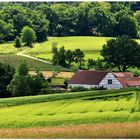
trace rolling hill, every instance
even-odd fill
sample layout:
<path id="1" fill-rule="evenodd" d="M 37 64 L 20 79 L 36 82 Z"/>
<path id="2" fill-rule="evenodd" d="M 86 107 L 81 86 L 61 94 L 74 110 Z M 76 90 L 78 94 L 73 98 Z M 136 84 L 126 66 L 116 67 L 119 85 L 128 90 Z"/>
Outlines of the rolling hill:
<path id="1" fill-rule="evenodd" d="M 82 36 L 78 37 L 74 36 L 70 37 L 52 37 L 48 38 L 48 41 L 41 43 L 39 43 L 35 44 L 34 48 L 29 49 L 26 51 L 24 52 L 26 53 L 33 56 L 41 58 L 50 60 L 52 58 L 51 49 L 52 51 L 52 46 L 53 44 L 57 45 L 58 48 L 63 46 L 67 49 L 69 49 L 73 50 L 77 48 L 79 48 L 84 51 L 86 59 L 91 58 L 98 59 L 98 57 L 102 57 L 100 55 L 100 50 L 101 50 L 103 45 L 105 44 L 107 40 L 112 39 L 109 37 L 100 37 Z"/>

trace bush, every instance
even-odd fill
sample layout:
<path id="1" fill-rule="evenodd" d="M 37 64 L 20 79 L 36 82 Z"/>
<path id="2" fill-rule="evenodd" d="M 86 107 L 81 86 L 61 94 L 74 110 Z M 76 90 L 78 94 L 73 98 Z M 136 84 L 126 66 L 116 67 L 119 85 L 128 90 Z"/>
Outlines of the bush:
<path id="1" fill-rule="evenodd" d="M 83 88 L 85 87 L 77 86 L 79 87 L 75 87 L 71 89 L 71 92 L 76 92 L 85 91 L 89 91 L 89 89 L 87 88 Z"/>
<path id="2" fill-rule="evenodd" d="M 140 73 L 138 71 L 134 71 L 133 76 L 136 77 L 140 76 Z"/>

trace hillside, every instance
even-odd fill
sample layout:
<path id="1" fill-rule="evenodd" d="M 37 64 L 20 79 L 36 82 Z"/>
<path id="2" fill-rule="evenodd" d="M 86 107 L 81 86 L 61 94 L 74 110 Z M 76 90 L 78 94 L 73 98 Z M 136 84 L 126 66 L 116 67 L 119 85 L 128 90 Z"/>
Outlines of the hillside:
<path id="1" fill-rule="evenodd" d="M 13 42 L 8 43 L 0 44 L 0 62 L 5 63 L 9 63 L 14 66 L 17 67 L 19 60 L 25 60 L 29 65 L 30 70 L 35 70 L 35 67 L 41 70 L 61 71 L 69 71 L 71 70 L 58 66 L 54 66 L 51 64 L 46 64 L 42 62 L 39 62 L 35 60 L 23 57 L 24 56 L 19 56 L 15 55 L 19 52 L 23 52 L 25 54 L 38 58 L 44 59 L 48 61 L 51 61 L 52 57 L 52 53 L 51 52 L 53 43 L 54 44 L 56 44 L 58 48 L 64 46 L 65 46 L 66 49 L 70 49 L 73 50 L 77 48 L 80 48 L 85 54 L 85 59 L 92 58 L 96 60 L 96 59 L 101 58 L 100 53 L 101 50 L 103 45 L 105 44 L 107 40 L 111 39 L 111 37 L 104 37 L 86 36 L 71 36 L 69 37 L 50 37 L 47 39 L 49 40 L 42 43 L 35 43 L 33 47 L 34 48 L 30 48 L 24 47 L 20 49 L 16 49 L 13 45 Z M 139 43 L 140 43 L 140 40 L 139 39 L 135 40 Z"/>
<path id="2" fill-rule="evenodd" d="M 134 106 L 136 110 L 137 108 L 135 102 L 135 93 L 136 93 L 134 89 L 130 90 L 123 90 L 101 91 L 94 91 L 78 93 L 55 94 L 53 95 L 32 96 L 28 97 L 3 99 L 0 100 L 0 128 L 19 128 L 41 126 L 45 126 L 68 125 L 84 124 L 99 123 L 112 122 L 116 122 L 135 121 L 140 120 L 139 116 L 139 112 L 134 112 Z"/>
<path id="3" fill-rule="evenodd" d="M 24 52 L 26 53 L 33 56 L 45 59 L 47 59 L 51 60 L 52 56 L 51 52 L 53 43 L 54 44 L 56 44 L 58 48 L 63 46 L 67 49 L 69 49 L 73 50 L 77 48 L 79 48 L 83 51 L 84 51 L 86 59 L 91 58 L 98 59 L 99 56 L 100 58 L 100 51 L 102 48 L 102 47 L 106 42 L 106 41 L 110 39 L 109 37 L 100 37 L 82 36 L 78 37 L 74 36 L 72 37 L 50 37 L 46 42 L 35 44 L 34 48 L 29 49 L 26 51 Z"/>
<path id="4" fill-rule="evenodd" d="M 52 58 L 51 49 L 52 51 L 52 45 L 55 44 L 58 48 L 64 46 L 66 50 L 67 49 L 73 50 L 79 48 L 85 53 L 85 59 L 92 58 L 96 60 L 99 56 L 101 59 L 100 52 L 101 50 L 103 45 L 110 39 L 112 38 L 110 37 L 104 37 L 86 36 L 72 36 L 68 37 L 51 37 L 47 39 L 49 40 L 42 43 L 36 43 L 33 48 L 28 49 L 24 52 L 29 55 L 44 59 L 51 60 Z M 140 40 L 135 40 L 139 43 L 140 43 Z"/>

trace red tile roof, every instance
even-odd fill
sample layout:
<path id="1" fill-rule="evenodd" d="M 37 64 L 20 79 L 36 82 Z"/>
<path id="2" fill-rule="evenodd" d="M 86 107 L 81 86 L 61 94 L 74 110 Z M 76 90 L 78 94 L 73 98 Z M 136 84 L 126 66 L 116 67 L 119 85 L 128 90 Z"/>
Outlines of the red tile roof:
<path id="1" fill-rule="evenodd" d="M 120 73 L 113 73 L 121 84 L 122 84 L 123 87 L 131 87 L 140 86 L 140 77 L 133 77 L 133 74 L 129 72 L 122 73 L 118 72 Z"/>
<path id="2" fill-rule="evenodd" d="M 114 72 L 113 74 L 117 77 L 133 77 L 133 73 L 129 72 Z"/>
<path id="3" fill-rule="evenodd" d="M 85 71 L 80 71 L 76 72 L 74 76 L 70 79 L 69 84 L 79 84 L 94 85 L 98 85 L 107 74 L 109 72 L 97 71 L 93 71 L 83 70 Z"/>

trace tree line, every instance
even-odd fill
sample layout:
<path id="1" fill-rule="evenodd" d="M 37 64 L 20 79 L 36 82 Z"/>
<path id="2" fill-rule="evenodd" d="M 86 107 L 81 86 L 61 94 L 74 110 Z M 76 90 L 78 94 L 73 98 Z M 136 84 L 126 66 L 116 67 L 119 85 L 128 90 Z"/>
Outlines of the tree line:
<path id="1" fill-rule="evenodd" d="M 47 40 L 47 36 L 73 36 L 82 35 L 86 36 L 90 35 L 99 36 L 115 36 L 128 35 L 133 38 L 139 38 L 140 18 L 140 12 L 136 12 L 131 8 L 133 3 L 127 2 L 82 2 L 60 3 L 51 3 L 47 2 L 41 3 L 36 3 L 32 2 L 28 3 L 22 2 L 24 3 L 0 3 L 0 42 L 9 41 L 14 40 L 18 36 L 20 37 L 21 30 L 26 26 L 30 27 L 35 31 L 36 37 L 36 41 L 39 42 Z"/>

